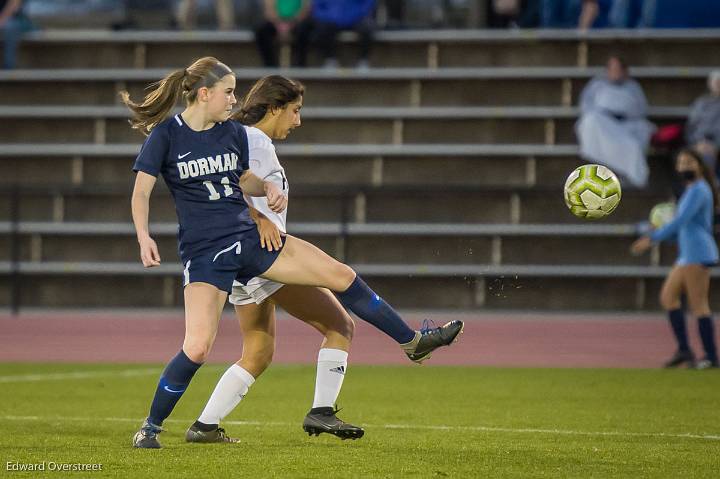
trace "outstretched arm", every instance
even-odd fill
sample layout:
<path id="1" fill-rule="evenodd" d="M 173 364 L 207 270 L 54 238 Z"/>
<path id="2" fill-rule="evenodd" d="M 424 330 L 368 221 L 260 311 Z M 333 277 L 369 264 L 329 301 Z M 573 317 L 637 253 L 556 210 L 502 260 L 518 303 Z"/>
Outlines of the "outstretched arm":
<path id="1" fill-rule="evenodd" d="M 673 219 L 668 223 L 650 234 L 642 236 L 631 245 L 631 252 L 635 255 L 639 255 L 650 249 L 653 243 L 657 243 L 671 239 L 677 235 L 681 227 L 688 223 L 702 206 L 703 202 L 701 191 L 697 188 L 690 187 L 682 198 L 678 206 L 678 209 Z"/>
<path id="2" fill-rule="evenodd" d="M 676 235 L 682 226 L 688 223 L 703 205 L 702 191 L 696 187 L 688 187 L 684 197 L 680 201 L 677 211 L 673 219 L 661 228 L 653 232 L 650 237 L 653 242 L 657 242 L 664 241 Z"/>

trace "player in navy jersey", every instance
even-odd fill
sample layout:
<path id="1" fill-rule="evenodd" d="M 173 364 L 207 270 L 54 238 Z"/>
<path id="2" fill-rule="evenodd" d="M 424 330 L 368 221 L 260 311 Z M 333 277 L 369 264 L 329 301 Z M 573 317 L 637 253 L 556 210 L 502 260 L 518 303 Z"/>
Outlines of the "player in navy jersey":
<path id="1" fill-rule="evenodd" d="M 271 210 L 280 212 L 286 207 L 287 199 L 274 183 L 262 181 L 249 171 L 247 139 L 244 126 L 228 119 L 234 104 L 235 77 L 230 68 L 211 57 L 204 57 L 185 69 L 173 72 L 158 83 L 139 105 L 131 101 L 127 92 L 121 92 L 122 99 L 133 112 L 132 126 L 149 135 L 142 147 L 133 168 L 137 173 L 132 199 L 132 210 L 143 266 L 152 267 L 160 264 L 160 255 L 148 229 L 149 200 L 157 175 L 161 174 L 174 199 L 178 221 L 178 251 L 184 266 L 183 276 L 186 326 L 182 349 L 169 363 L 160 379 L 147 421 L 134 438 L 134 447 L 159 448 L 156 436 L 164 419 L 169 415 L 197 370 L 205 360 L 216 335 L 219 317 L 234 280 L 246 281 L 266 271 L 280 253 L 260 248 L 258 234 L 242 194 L 266 196 Z M 183 113 L 166 118 L 181 96 L 187 105 Z"/>
<path id="2" fill-rule="evenodd" d="M 150 267 L 160 265 L 160 255 L 148 229 L 149 199 L 158 173 L 162 175 L 174 198 L 179 224 L 179 253 L 184 266 L 185 336 L 182 348 L 162 372 L 146 422 L 134 436 L 133 445 L 139 448 L 160 448 L 158 436 L 162 425 L 206 358 L 214 341 L 221 312 L 234 280 L 246 286 L 255 278 L 261 277 L 278 283 L 326 288 L 334 292 L 345 307 L 394 338 L 412 360 L 421 361 L 439 347 L 452 343 L 462 330 L 463 322 L 453 321 L 441 327 L 413 331 L 384 300 L 367 286 L 354 271 L 307 242 L 289 235 L 277 248 L 264 248 L 242 195 L 266 197 L 269 209 L 276 214 L 284 211 L 288 199 L 273 181 L 263 181 L 249 171 L 248 142 L 245 127 L 228 117 L 235 101 L 235 77 L 227 66 L 210 57 L 204 57 L 183 70 L 175 71 L 156 84 L 140 105 L 131 101 L 126 91 L 120 95 L 135 115 L 130 124 L 149 135 L 139 154 L 134 167 L 137 174 L 132 200 L 132 209 L 143 265 Z M 210 442 L 234 442 L 215 424 Z M 166 118 L 181 96 L 187 106 L 181 114 Z M 277 113 L 279 108 L 265 107 L 272 113 Z"/>
<path id="3" fill-rule="evenodd" d="M 677 211 L 673 219 L 662 227 L 634 242 L 632 246 L 633 253 L 642 254 L 654 243 L 675 239 L 678 243 L 678 258 L 664 282 L 660 295 L 661 306 L 668 312 L 670 324 L 678 345 L 677 351 L 664 366 L 673 367 L 686 363 L 699 369 L 718 368 L 718 357 L 709 302 L 710 267 L 718 263 L 718 248 L 713 236 L 713 220 L 718 208 L 718 194 L 713 175 L 696 152 L 685 149 L 677 155 L 676 169 L 681 178 L 686 182 L 686 187 L 679 201 Z M 685 318 L 680 299 L 682 292 L 686 294 L 689 308 L 698 321 L 698 327 L 706 358 L 696 363 L 688 342 Z"/>

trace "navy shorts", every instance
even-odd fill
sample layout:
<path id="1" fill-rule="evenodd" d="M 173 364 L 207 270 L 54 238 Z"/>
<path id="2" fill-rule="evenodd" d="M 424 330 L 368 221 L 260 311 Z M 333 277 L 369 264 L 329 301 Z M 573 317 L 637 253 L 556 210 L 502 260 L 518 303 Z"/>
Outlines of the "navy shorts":
<path id="1" fill-rule="evenodd" d="M 270 252 L 260 246 L 260 240 L 257 229 L 253 228 L 239 240 L 215 251 L 193 257 L 185 263 L 183 274 L 183 286 L 196 282 L 202 282 L 211 284 L 223 291 L 231 293 L 234 279 L 245 285 L 253 278 L 261 275 L 267 271 L 278 257 L 282 249 Z"/>

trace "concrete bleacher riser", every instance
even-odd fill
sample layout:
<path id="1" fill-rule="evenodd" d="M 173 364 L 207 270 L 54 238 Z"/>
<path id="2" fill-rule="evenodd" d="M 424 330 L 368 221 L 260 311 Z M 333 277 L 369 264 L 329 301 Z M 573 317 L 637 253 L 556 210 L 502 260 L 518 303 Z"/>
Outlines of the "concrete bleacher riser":
<path id="1" fill-rule="evenodd" d="M 512 143 L 541 144 L 547 142 L 562 144 L 574 143 L 576 139 L 574 128 L 575 119 L 527 118 L 465 118 L 434 120 L 430 119 L 349 119 L 337 118 L 329 119 L 305 118 L 301 128 L 294 131 L 287 139 L 286 143 L 335 143 L 368 144 L 439 143 Z M 126 118 L 15 118 L 6 123 L 0 133 L 0 143 L 59 143 L 140 143 L 144 138 L 138 131 L 130 128 Z M 680 122 L 682 120 L 664 117 L 660 119 L 650 118 L 658 122 Z"/>
<path id="2" fill-rule="evenodd" d="M 336 78 L 302 80 L 307 88 L 305 103 L 309 106 L 459 106 L 557 106 L 574 104 L 588 79 L 566 80 L 562 78 L 529 78 L 448 79 L 440 78 L 415 80 L 395 79 L 391 77 L 382 79 L 352 79 L 340 74 Z M 83 105 L 113 105 L 119 103 L 118 91 L 127 88 L 133 98 L 141 99 L 148 81 L 67 80 L 63 81 L 50 81 L 34 80 L 30 82 L 9 81 L 0 77 L 0 105 L 62 105 L 66 104 Z M 650 103 L 657 106 L 687 106 L 705 90 L 705 78 L 671 78 L 640 78 Z M 249 90 L 251 82 L 240 79 L 237 86 L 238 93 Z M 30 83 L 34 88 L 27 88 Z"/>
<path id="3" fill-rule="evenodd" d="M 91 262 L 95 261 L 106 262 L 132 262 L 138 260 L 138 250 L 137 241 L 134 236 L 122 235 L 68 235 L 36 234 L 34 235 L 20 235 L 18 244 L 20 261 L 49 262 Z M 156 235 L 156 240 L 161 255 L 169 262 L 178 261 L 177 254 L 177 241 L 175 235 Z M 334 237 L 305 235 L 304 238 L 333 255 L 336 241 Z M 6 249 L 0 257 L 0 261 L 10 261 L 9 254 Z M 9 236 L 0 236 L 2 240 L 1 244 L 9 245 Z"/>
<path id="4" fill-rule="evenodd" d="M 649 265 L 650 257 L 631 257 L 628 252 L 634 237 L 603 238 L 580 236 L 569 239 L 561 234 L 555 237 L 519 236 L 434 236 L 412 235 L 388 239 L 384 236 L 324 236 L 303 234 L 302 238 L 314 244 L 333 256 L 353 264 L 493 264 L 568 264 L 581 265 L 590 262 L 597 265 Z M 138 259 L 137 239 L 130 235 L 81 235 L 25 234 L 18 237 L 19 261 L 49 262 L 132 262 Z M 169 261 L 176 261 L 176 239 L 174 235 L 154 235 L 161 254 Z M 0 254 L 0 261 L 10 261 L 10 236 L 1 235 L 0 244 L 6 247 Z M 662 258 L 660 265 L 668 266 L 672 264 L 672 254 L 669 247 Z"/>
<path id="5" fill-rule="evenodd" d="M 399 308 L 475 309 L 479 308 L 521 310 L 600 310 L 609 311 L 645 309 L 659 310 L 658 296 L 661 280 L 622 278 L 575 279 L 571 278 L 492 277 L 477 278 L 447 277 L 416 277 L 400 278 L 365 275 L 366 280 L 375 289 L 382 292 L 384 298 Z M 102 277 L 74 276 L 72 282 L 62 275 L 23 276 L 20 281 L 20 302 L 23 307 L 69 308 L 86 307 L 145 307 L 182 306 L 182 291 L 180 275 L 162 277 L 154 276 Z M 11 291 L 9 287 L 1 287 L 0 304 L 7 304 Z M 711 309 L 720 310 L 720 302 L 715 295 L 711 300 Z M 4 277 L 0 282 L 0 286 L 9 286 Z"/>
<path id="6" fill-rule="evenodd" d="M 705 54 L 720 46 L 717 34 L 705 35 L 700 31 L 659 32 L 650 42 L 632 32 L 624 37 L 622 31 L 613 36 L 598 32 L 579 35 L 572 31 L 540 32 L 461 32 L 434 31 L 381 32 L 377 33 L 371 57 L 372 65 L 380 67 L 528 66 L 570 66 L 603 65 L 610 54 L 620 54 L 632 65 L 669 66 L 714 66 L 712 55 Z M 22 46 L 20 58 L 21 66 L 31 68 L 103 68 L 112 67 L 135 68 L 175 67 L 184 65 L 191 59 L 211 54 L 242 68 L 261 64 L 250 32 L 176 32 L 124 32 L 111 37 L 100 32 L 81 32 L 74 35 L 50 31 L 31 34 Z M 356 35 L 347 33 L 341 36 L 343 45 L 338 52 L 342 65 L 352 65 L 357 57 Z M 320 59 L 311 54 L 310 65 L 319 65 Z"/>
<path id="7" fill-rule="evenodd" d="M 20 280 L 20 305 L 25 307 L 68 308 L 157 307 L 182 305 L 182 287 L 180 277 L 170 278 L 141 276 L 135 277 L 117 277 L 107 276 L 96 278 L 85 276 L 76 276 L 71 282 L 63 275 L 46 275 L 42 276 L 23 276 Z"/>
<path id="8" fill-rule="evenodd" d="M 571 170 L 582 163 L 576 156 L 507 156 L 485 155 L 416 157 L 412 156 L 353 155 L 311 156 L 281 155 L 291 186 L 343 185 L 362 187 L 392 186 L 416 186 L 420 188 L 425 185 L 533 187 L 544 188 L 559 188 Z M 123 187 L 130 191 L 135 176 L 131 170 L 135 158 L 127 157 L 62 156 L 54 158 L 35 156 L 6 158 L 0 155 L 0 163 L 9 174 L 0 178 L 0 186 L 16 184 L 25 187 L 44 185 L 69 186 L 104 186 Z M 649 159 L 651 184 L 657 189 L 666 186 L 669 166 L 660 156 Z M 37 175 L 38 171 L 52 171 L 51 175 Z"/>
<path id="9" fill-rule="evenodd" d="M 136 68 L 144 63 L 145 67 L 162 68 L 175 68 L 186 64 L 193 59 L 205 56 L 214 56 L 234 64 L 257 67 L 262 65 L 254 44 L 211 44 L 207 45 L 189 44 L 180 46 L 176 43 L 157 43 L 141 49 L 142 53 L 138 52 L 138 46 L 131 44 L 44 44 L 38 45 L 27 41 L 21 46 L 19 68 Z"/>
<path id="10" fill-rule="evenodd" d="M 576 223 L 581 221 L 569 214 L 560 194 L 533 190 L 511 191 L 486 190 L 470 191 L 448 189 L 447 191 L 412 190 L 408 191 L 373 190 L 330 197 L 326 194 L 295 193 L 288 210 L 293 221 L 314 222 L 341 222 L 347 220 L 372 223 L 378 222 L 477 223 Z M 31 221 L 129 222 L 130 218 L 129 194 L 77 193 L 64 195 L 42 194 L 23 194 L 19 206 L 20 220 Z M 613 214 L 613 221 L 634 222 L 644 219 L 653 205 L 667 198 L 662 195 L 638 195 L 626 191 L 625 199 Z M 157 192 L 152 199 L 152 220 L 163 222 L 176 220 L 174 207 L 170 195 Z M 9 206 L 6 211 L 0 210 L 0 220 L 9 220 Z"/>

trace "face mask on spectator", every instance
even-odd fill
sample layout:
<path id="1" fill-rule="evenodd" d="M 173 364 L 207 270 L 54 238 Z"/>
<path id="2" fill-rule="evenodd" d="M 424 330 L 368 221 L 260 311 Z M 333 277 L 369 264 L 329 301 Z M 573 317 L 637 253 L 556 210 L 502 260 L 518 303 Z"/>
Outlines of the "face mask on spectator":
<path id="1" fill-rule="evenodd" d="M 678 172 L 679 176 L 685 181 L 690 182 L 694 181 L 697 177 L 697 173 L 693 170 L 682 170 Z"/>

